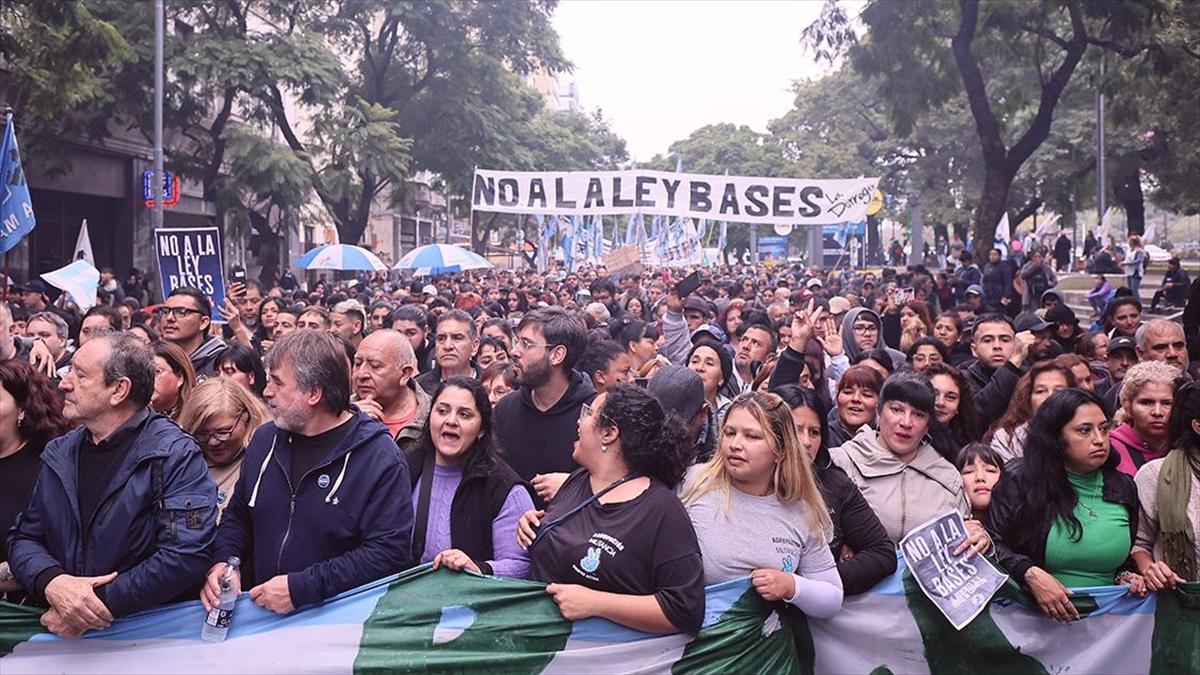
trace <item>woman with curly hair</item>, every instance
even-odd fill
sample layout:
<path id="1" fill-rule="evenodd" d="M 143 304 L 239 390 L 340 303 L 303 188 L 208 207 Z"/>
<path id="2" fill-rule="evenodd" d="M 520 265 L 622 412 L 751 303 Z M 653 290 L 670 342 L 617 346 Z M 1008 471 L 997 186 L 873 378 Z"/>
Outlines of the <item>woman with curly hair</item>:
<path id="1" fill-rule="evenodd" d="M 1077 387 L 1074 372 L 1049 360 L 1034 364 L 1019 380 L 1014 390 L 1013 396 L 1004 415 L 992 425 L 983 439 L 1007 462 L 1023 456 L 1028 423 L 1042 403 L 1055 393 L 1064 389 Z"/>
<path id="2" fill-rule="evenodd" d="M 19 513 L 24 510 L 37 479 L 41 464 L 41 452 L 48 441 L 71 430 L 62 414 L 63 400 L 47 377 L 22 360 L 7 359 L 0 362 L 0 533 L 7 533 Z M 23 595 L 8 568 L 6 546 L 0 546 L 0 599 L 17 603 L 23 601 Z"/>
<path id="3" fill-rule="evenodd" d="M 964 373 L 951 365 L 943 363 L 930 366 L 925 372 L 935 391 L 935 416 L 938 423 L 931 432 L 935 448 L 946 458 L 954 461 L 961 449 L 967 445 L 978 440 L 980 431 L 978 410 L 972 390 Z"/>
<path id="4" fill-rule="evenodd" d="M 1129 368 L 1122 383 L 1115 420 L 1119 424 L 1111 433 L 1112 450 L 1120 459 L 1117 470 L 1133 477 L 1147 461 L 1164 458 L 1170 449 L 1168 422 L 1170 418 L 1180 372 L 1168 363 L 1157 361 L 1145 361 Z"/>
<path id="5" fill-rule="evenodd" d="M 582 408 L 572 457 L 582 468 L 571 474 L 545 511 L 527 511 L 518 525 L 518 541 L 529 549 L 533 578 L 548 583 L 547 589 L 567 621 L 598 617 L 638 630 L 659 633 L 697 633 L 704 615 L 704 569 L 695 531 L 673 488 L 681 481 L 691 452 L 682 420 L 667 415 L 655 397 L 636 385 L 618 384 Z"/>

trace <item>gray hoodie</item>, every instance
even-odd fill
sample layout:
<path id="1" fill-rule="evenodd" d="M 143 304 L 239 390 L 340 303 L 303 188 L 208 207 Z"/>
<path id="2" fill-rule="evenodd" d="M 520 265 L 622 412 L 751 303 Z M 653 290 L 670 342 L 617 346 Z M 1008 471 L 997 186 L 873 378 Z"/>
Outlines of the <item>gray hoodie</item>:
<path id="1" fill-rule="evenodd" d="M 842 322 L 842 333 L 844 349 L 847 357 L 852 364 L 864 350 L 857 345 L 853 327 L 854 322 L 860 315 L 871 320 L 877 326 L 877 337 L 876 348 L 881 348 L 886 350 L 892 358 L 894 369 L 899 369 L 907 360 L 906 355 L 901 352 L 886 345 L 883 338 L 881 320 L 875 312 L 865 307 L 851 308 L 846 312 Z"/>
<path id="2" fill-rule="evenodd" d="M 961 474 L 951 463 L 939 455 L 928 441 L 923 441 L 912 460 L 907 464 L 883 446 L 877 430 L 865 424 L 854 437 L 841 446 L 829 450 L 833 463 L 843 470 L 858 487 L 886 529 L 891 540 L 898 544 L 909 531 L 929 520 L 950 511 L 957 511 L 967 518 L 971 518 L 971 510 L 965 494 Z"/>

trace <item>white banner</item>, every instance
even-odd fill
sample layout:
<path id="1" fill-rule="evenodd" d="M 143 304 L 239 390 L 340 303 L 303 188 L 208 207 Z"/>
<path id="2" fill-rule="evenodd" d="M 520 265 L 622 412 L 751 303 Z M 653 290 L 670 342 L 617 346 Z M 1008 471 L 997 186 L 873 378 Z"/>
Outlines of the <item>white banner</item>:
<path id="1" fill-rule="evenodd" d="M 739 177 L 638 170 L 581 172 L 523 172 L 476 169 L 472 192 L 472 205 L 475 210 L 519 214 L 594 215 L 640 213 L 749 223 L 813 225 L 863 221 L 879 178 L 829 179 Z"/>

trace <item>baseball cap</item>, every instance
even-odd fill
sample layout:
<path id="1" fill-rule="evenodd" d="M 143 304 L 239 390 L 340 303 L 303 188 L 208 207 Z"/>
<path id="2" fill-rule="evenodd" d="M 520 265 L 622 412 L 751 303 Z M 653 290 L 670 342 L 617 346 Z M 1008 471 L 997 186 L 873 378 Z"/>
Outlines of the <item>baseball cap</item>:
<path id="1" fill-rule="evenodd" d="M 647 384 L 647 391 L 656 398 L 665 410 L 678 416 L 686 421 L 690 421 L 705 402 L 703 383 L 699 375 L 687 367 L 676 365 L 671 365 L 659 369 L 651 378 Z"/>
<path id="2" fill-rule="evenodd" d="M 1108 353 L 1111 354 L 1116 351 L 1128 349 L 1126 350 L 1136 351 L 1136 344 L 1133 338 L 1126 336 L 1119 336 L 1111 339 L 1108 346 Z"/>
<path id="3" fill-rule="evenodd" d="M 698 340 L 706 337 L 714 340 L 720 343 L 727 343 L 728 337 L 726 331 L 715 323 L 708 323 L 700 326 L 691 335 L 691 341 L 694 345 Z"/>
<path id="4" fill-rule="evenodd" d="M 814 277 L 809 279 L 805 284 L 807 288 L 823 287 L 823 282 L 818 278 Z"/>
<path id="5" fill-rule="evenodd" d="M 1025 331 L 1038 332 L 1051 328 L 1055 325 L 1034 313 L 1028 312 L 1020 315 L 1016 318 L 1015 325 L 1016 332 L 1021 332 Z"/>
<path id="6" fill-rule="evenodd" d="M 426 295 L 437 296 L 438 292 L 437 288 L 434 285 L 430 284 L 422 287 L 422 293 Z"/>
<path id="7" fill-rule="evenodd" d="M 27 282 L 14 286 L 12 290 L 15 292 L 34 292 L 50 296 L 55 292 L 50 287 L 44 280 L 38 279 L 34 279 Z"/>
<path id="8" fill-rule="evenodd" d="M 974 294 L 977 295 L 982 296 L 982 289 L 980 285 L 976 284 L 972 284 L 967 287 L 965 293 L 968 295 Z"/>
<path id="9" fill-rule="evenodd" d="M 829 300 L 829 314 L 834 316 L 842 314 L 849 310 L 852 306 L 849 300 L 841 296 L 837 296 Z"/>

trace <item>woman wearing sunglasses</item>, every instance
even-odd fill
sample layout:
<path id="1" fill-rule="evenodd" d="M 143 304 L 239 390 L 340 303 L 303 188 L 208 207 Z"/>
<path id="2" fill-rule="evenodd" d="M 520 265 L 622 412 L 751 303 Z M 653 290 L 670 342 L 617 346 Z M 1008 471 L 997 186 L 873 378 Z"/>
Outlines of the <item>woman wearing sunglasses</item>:
<path id="1" fill-rule="evenodd" d="M 217 485 L 218 519 L 228 502 L 241 471 L 246 448 L 254 431 L 262 424 L 270 420 L 270 415 L 259 399 L 241 384 L 229 378 L 217 378 L 204 381 L 192 391 L 180 414 L 179 423 L 182 429 L 193 436 L 199 445 L 208 464 L 209 475 Z"/>
<path id="2" fill-rule="evenodd" d="M 553 597 L 565 619 L 573 621 L 597 616 L 637 630 L 659 633 L 697 633 L 704 615 L 704 575 L 699 546 L 688 515 L 672 489 L 682 479 L 690 448 L 684 437 L 685 422 L 666 415 L 655 397 L 635 385 L 617 384 L 582 409 L 572 458 L 582 467 L 569 476 L 546 511 L 528 511 L 520 521 L 517 534 L 519 543 L 530 551 L 533 578 L 548 583 L 547 592 Z"/>

